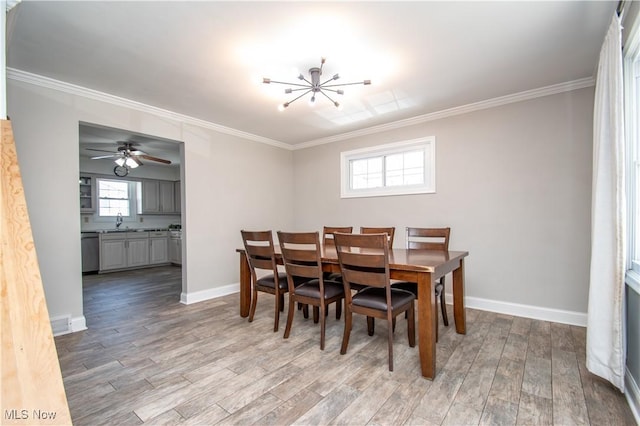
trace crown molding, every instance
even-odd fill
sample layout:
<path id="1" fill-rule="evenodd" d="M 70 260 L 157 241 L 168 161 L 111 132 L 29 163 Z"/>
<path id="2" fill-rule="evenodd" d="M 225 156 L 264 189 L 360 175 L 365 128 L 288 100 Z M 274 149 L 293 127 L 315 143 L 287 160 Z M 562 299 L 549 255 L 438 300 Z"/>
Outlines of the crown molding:
<path id="1" fill-rule="evenodd" d="M 294 145 L 294 150 L 303 149 L 311 147 L 345 140 L 353 138 L 415 125 L 422 123 L 482 110 L 556 94 L 594 86 L 595 82 L 595 77 L 590 77 L 517 93 L 451 108 L 397 121 L 341 134 L 325 138 L 318 139 Z"/>
<path id="2" fill-rule="evenodd" d="M 430 113 L 393 122 L 366 128 L 292 145 L 185 115 L 177 113 L 91 89 L 16 69 L 7 67 L 7 78 L 14 80 L 103 102 L 132 109 L 196 126 L 213 130 L 222 133 L 292 151 L 346 140 L 357 137 L 398 129 L 423 123 L 505 105 L 594 86 L 596 78 L 590 77 L 516 93 Z"/>
<path id="3" fill-rule="evenodd" d="M 80 86 L 12 68 L 7 67 L 7 78 L 17 81 L 90 99 L 147 113 L 157 116 L 174 120 L 179 122 L 213 130 L 222 133 L 265 144 L 288 150 L 292 150 L 292 146 L 285 143 L 224 126 L 182 114 L 159 108 L 135 101 Z"/>

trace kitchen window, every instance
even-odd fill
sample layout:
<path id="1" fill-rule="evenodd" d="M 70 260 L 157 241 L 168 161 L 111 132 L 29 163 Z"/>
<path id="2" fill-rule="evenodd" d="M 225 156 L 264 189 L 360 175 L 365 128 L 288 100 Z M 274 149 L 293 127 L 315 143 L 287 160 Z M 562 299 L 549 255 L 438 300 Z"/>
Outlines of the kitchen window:
<path id="1" fill-rule="evenodd" d="M 435 193 L 435 137 L 428 137 L 418 139 L 351 151 L 341 153 L 341 197 L 346 198 L 429 193 Z"/>
<path id="2" fill-rule="evenodd" d="M 131 217 L 135 211 L 136 193 L 136 186 L 140 183 L 129 181 L 121 180 L 97 179 L 98 195 L 98 215 L 101 217 L 114 217 L 120 214 L 124 217 Z"/>

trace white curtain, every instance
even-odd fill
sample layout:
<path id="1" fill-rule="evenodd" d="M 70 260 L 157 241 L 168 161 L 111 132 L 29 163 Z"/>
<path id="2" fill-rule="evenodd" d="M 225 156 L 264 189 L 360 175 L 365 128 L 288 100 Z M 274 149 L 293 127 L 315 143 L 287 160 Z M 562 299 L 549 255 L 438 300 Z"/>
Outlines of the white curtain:
<path id="1" fill-rule="evenodd" d="M 607 380 L 624 392 L 625 351 L 624 308 L 624 282 L 626 266 L 626 208 L 625 185 L 625 158 L 622 55 L 620 18 L 615 13 L 600 52 L 595 92 L 594 118 L 592 205 L 592 242 L 587 334 L 586 365 L 589 371 Z"/>

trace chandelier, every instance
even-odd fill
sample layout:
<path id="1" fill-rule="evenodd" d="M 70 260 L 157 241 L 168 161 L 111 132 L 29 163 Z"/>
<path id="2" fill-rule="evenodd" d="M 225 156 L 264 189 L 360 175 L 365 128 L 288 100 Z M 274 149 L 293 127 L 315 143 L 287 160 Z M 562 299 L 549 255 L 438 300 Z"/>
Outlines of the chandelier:
<path id="1" fill-rule="evenodd" d="M 301 73 L 298 77 L 299 80 L 304 81 L 304 83 L 291 83 L 272 80 L 269 78 L 263 78 L 263 83 L 268 84 L 272 83 L 293 86 L 298 88 L 286 88 L 284 93 L 289 94 L 299 91 L 305 92 L 291 100 L 280 105 L 278 108 L 281 112 L 292 103 L 306 95 L 312 92 L 312 95 L 309 101 L 313 105 L 315 102 L 317 94 L 321 94 L 334 104 L 338 108 L 340 108 L 340 104 L 329 96 L 326 92 L 332 92 L 343 96 L 344 90 L 334 88 L 338 87 L 361 84 L 366 85 L 371 85 L 371 80 L 366 80 L 358 82 L 335 84 L 328 84 L 339 79 L 339 74 L 336 74 L 324 82 L 319 82 L 326 59 L 322 57 L 320 67 L 313 67 L 309 69 L 309 73 L 310 79 L 308 79 Z"/>

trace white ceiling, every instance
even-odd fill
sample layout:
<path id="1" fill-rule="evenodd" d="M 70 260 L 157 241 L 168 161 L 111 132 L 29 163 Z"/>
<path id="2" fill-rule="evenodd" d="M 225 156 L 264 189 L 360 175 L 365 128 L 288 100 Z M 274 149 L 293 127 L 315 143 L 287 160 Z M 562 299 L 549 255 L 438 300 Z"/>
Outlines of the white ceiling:
<path id="1" fill-rule="evenodd" d="M 48 77 L 136 101 L 286 144 L 312 143 L 346 133 L 512 94 L 593 77 L 603 38 L 618 1 L 404 2 L 122 2 L 78 1 L 56 2 L 24 0 L 9 12 L 7 67 Z M 305 73 L 310 67 L 317 66 L 322 56 L 327 58 L 324 77 L 340 72 L 342 82 L 372 79 L 372 86 L 346 86 L 341 111 L 321 97 L 312 108 L 302 98 L 280 113 L 275 106 L 296 96 L 284 94 L 284 86 L 261 84 L 262 77 L 297 82 L 293 67 Z"/>

